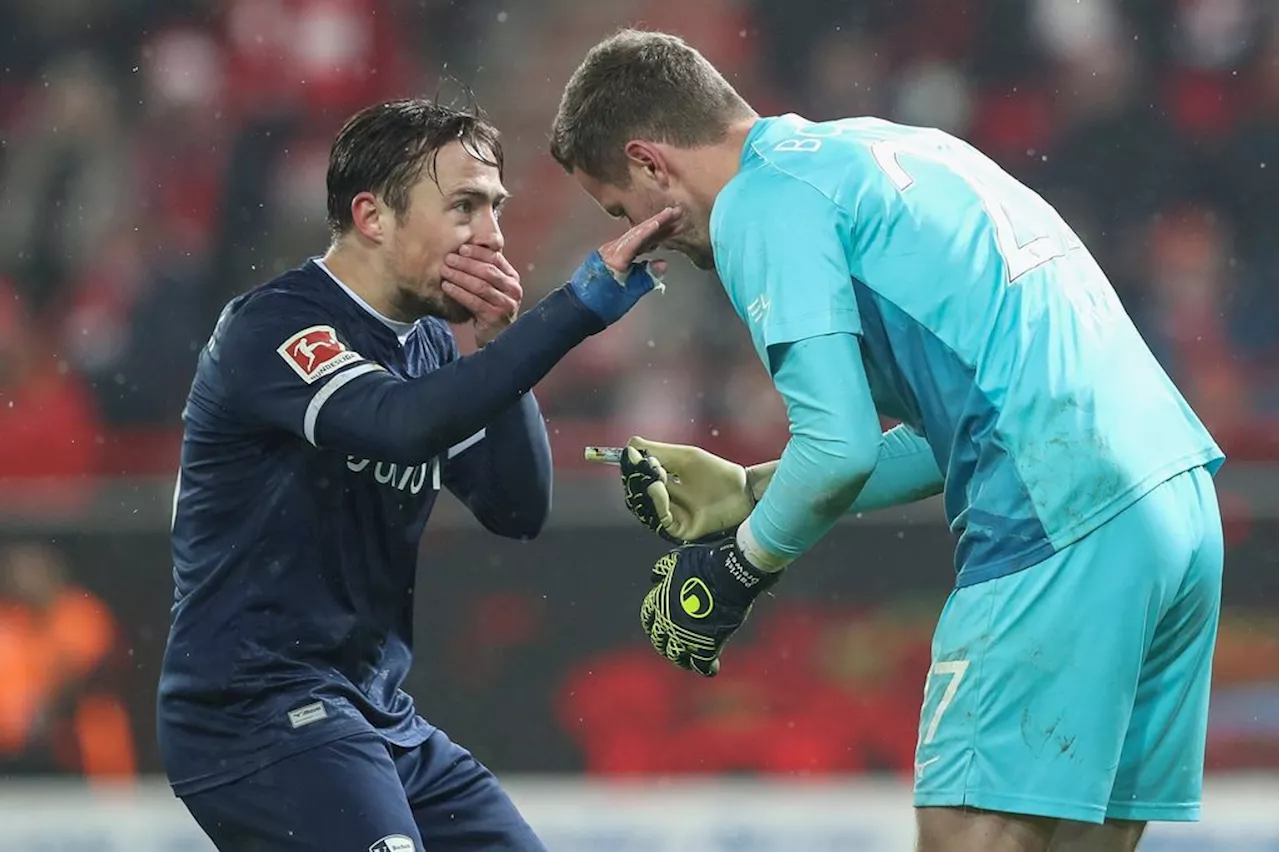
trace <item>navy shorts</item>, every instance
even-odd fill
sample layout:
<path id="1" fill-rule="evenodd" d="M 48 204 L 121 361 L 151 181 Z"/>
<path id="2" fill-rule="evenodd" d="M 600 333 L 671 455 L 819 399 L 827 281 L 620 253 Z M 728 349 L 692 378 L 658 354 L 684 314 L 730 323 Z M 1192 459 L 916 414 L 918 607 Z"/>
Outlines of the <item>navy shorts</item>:
<path id="1" fill-rule="evenodd" d="M 188 809 L 221 852 L 454 852 L 488 850 L 511 852 L 545 852 L 545 848 L 490 771 L 438 729 L 420 746 L 407 750 L 391 746 L 373 733 L 353 735 L 289 757 L 238 780 L 182 798 Z"/>

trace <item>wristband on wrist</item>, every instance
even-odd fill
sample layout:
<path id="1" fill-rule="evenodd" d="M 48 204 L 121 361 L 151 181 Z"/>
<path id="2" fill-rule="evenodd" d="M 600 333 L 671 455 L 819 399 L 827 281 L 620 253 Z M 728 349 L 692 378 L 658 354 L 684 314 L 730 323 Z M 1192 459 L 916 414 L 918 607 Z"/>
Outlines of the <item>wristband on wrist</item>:
<path id="1" fill-rule="evenodd" d="M 738 527 L 736 541 L 739 549 L 750 565 L 759 570 L 772 573 L 780 571 L 792 561 L 791 557 L 775 554 L 769 551 L 760 544 L 751 529 L 749 518 Z"/>

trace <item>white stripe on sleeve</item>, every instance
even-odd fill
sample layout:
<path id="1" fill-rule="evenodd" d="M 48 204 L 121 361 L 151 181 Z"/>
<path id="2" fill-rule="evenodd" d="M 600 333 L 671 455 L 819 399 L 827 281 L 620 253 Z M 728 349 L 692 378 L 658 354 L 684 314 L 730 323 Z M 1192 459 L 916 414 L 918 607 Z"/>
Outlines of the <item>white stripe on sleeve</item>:
<path id="1" fill-rule="evenodd" d="M 447 459 L 452 459 L 481 441 L 485 438 L 487 429 L 483 428 L 463 441 L 449 448 L 447 455 Z"/>
<path id="2" fill-rule="evenodd" d="M 320 388 L 312 398 L 305 412 L 303 428 L 305 439 L 314 446 L 316 445 L 315 432 L 318 417 L 322 408 L 328 399 L 338 390 L 354 379 L 366 374 L 384 369 L 381 365 L 370 362 L 366 362 L 334 375 L 327 383 Z"/>

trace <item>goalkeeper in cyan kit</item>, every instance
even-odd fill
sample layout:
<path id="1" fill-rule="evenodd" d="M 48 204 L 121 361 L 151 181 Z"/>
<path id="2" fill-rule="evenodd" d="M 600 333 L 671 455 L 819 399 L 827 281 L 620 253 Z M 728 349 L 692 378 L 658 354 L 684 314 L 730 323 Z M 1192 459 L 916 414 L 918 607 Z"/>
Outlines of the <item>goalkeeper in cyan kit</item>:
<path id="1" fill-rule="evenodd" d="M 676 549 L 658 561 L 640 615 L 655 649 L 681 666 L 714 676 L 724 646 L 757 599 L 844 514 L 943 494 L 946 517 L 957 538 L 955 587 L 938 622 L 920 726 L 915 793 L 921 852 L 1131 851 L 1148 820 L 1194 820 L 1199 814 L 1211 664 L 1219 609 L 1224 542 L 1212 478 L 1224 456 L 1143 342 L 1100 267 L 1052 207 L 971 146 L 940 131 L 862 117 L 817 123 L 795 115 L 759 117 L 705 58 L 674 36 L 625 30 L 593 47 L 567 84 L 552 130 L 551 153 L 605 212 L 635 222 L 674 204 L 685 217 L 663 244 L 716 271 L 787 407 L 792 435 L 777 462 L 748 471 L 692 449 L 634 442 L 623 461 L 630 502 L 642 520 L 677 540 L 719 539 Z M 1055 746 L 1028 742 L 1023 732 L 1051 730 Z M 882 435 L 880 414 L 903 424 Z"/>

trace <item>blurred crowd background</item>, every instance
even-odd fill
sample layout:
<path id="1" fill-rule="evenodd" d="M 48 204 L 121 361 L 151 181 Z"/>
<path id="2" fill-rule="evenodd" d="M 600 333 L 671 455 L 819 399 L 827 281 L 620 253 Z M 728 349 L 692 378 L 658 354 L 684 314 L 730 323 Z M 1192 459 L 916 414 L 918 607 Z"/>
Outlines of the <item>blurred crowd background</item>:
<path id="1" fill-rule="evenodd" d="M 504 133 L 512 202 L 502 224 L 530 302 L 561 282 L 588 251 L 618 231 L 548 157 L 546 135 L 563 83 L 589 45 L 623 23 L 675 31 L 707 53 L 763 115 L 795 111 L 815 120 L 867 114 L 942 128 L 968 139 L 1053 202 L 1097 256 L 1156 353 L 1228 452 L 1231 468 L 1257 474 L 1228 494 L 1232 620 L 1223 626 L 1216 766 L 1275 766 L 1277 355 L 1277 28 L 1275 3 L 1261 0 L 569 0 L 48 0 L 0 3 L 0 531 L 0 770 L 124 775 L 156 769 L 149 705 L 169 595 L 164 511 L 133 522 L 126 498 L 174 474 L 181 413 L 197 353 L 226 300 L 325 249 L 324 179 L 329 143 L 346 116 L 371 101 L 410 94 L 475 97 Z M 620 627 L 606 659 L 582 660 L 552 615 L 556 594 L 629 629 L 638 586 L 600 590 L 590 602 L 573 572 L 589 553 L 573 525 L 595 528 L 590 500 L 568 501 L 549 540 L 513 549 L 461 529 L 430 536 L 423 560 L 442 573 L 432 596 L 461 602 L 450 614 L 430 610 L 416 693 L 423 709 L 501 769 L 666 772 L 725 770 L 791 772 L 908 771 L 931 622 L 947 586 L 949 540 L 936 524 L 841 532 L 877 573 L 901 567 L 904 536 L 921 588 L 879 586 L 835 569 L 756 625 L 735 674 L 697 692 Z M 578 470 L 582 444 L 619 442 L 631 434 L 704 444 L 747 463 L 776 457 L 787 435 L 784 411 L 715 279 L 676 262 L 667 291 L 573 353 L 538 389 L 569 495 L 593 473 Z M 514 711 L 543 736 L 541 750 L 503 738 Z M 674 732 L 703 744 L 693 759 Z M 531 562 L 555 567 L 532 575 L 514 567 Z M 829 547 L 815 561 L 848 559 Z"/>

